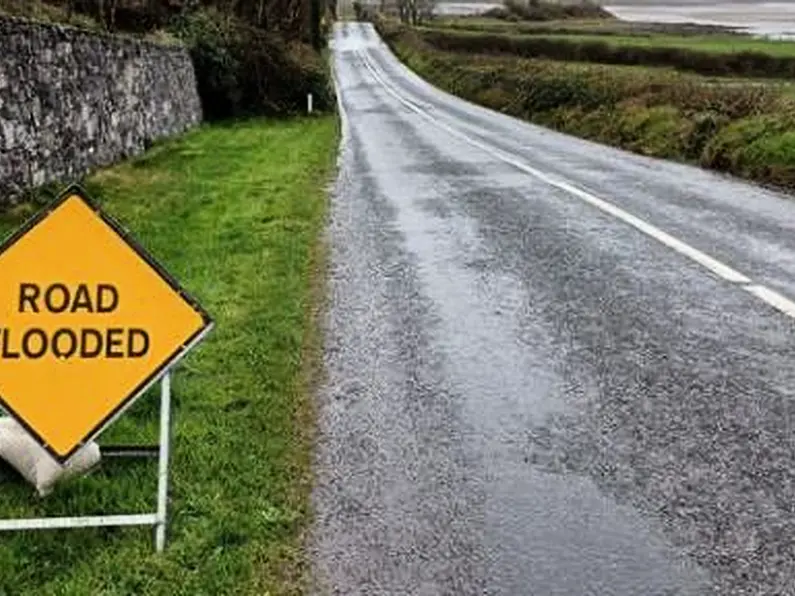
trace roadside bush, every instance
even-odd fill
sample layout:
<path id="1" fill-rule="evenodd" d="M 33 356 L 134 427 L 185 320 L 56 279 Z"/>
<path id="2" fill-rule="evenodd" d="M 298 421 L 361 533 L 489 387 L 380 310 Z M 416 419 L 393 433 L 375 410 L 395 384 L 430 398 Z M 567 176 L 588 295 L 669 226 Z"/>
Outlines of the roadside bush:
<path id="1" fill-rule="evenodd" d="M 477 94 L 476 99 L 477 103 L 498 111 L 509 113 L 515 111 L 517 98 L 514 93 L 506 89 L 501 85 L 480 90 Z"/>
<path id="2" fill-rule="evenodd" d="M 622 147 L 644 155 L 674 158 L 680 157 L 687 143 L 694 124 L 677 109 L 671 106 L 662 106 L 648 107 L 629 102 L 618 109 L 614 106 L 591 109 L 584 109 L 580 106 L 559 108 L 536 116 L 533 120 L 537 123 L 566 132 L 608 144 Z"/>
<path id="3" fill-rule="evenodd" d="M 741 151 L 740 166 L 745 170 L 748 177 L 766 180 L 774 184 L 785 186 L 795 186 L 795 131 L 787 131 L 764 135 Z"/>
<path id="4" fill-rule="evenodd" d="M 731 121 L 772 111 L 777 104 L 779 92 L 770 86 L 751 84 L 731 84 L 727 85 L 699 83 L 684 78 L 679 83 L 660 90 L 658 94 L 661 102 L 674 104 L 689 112 L 710 112 L 719 114 Z"/>
<path id="5" fill-rule="evenodd" d="M 685 143 L 683 150 L 683 154 L 686 159 L 692 161 L 700 160 L 708 144 L 718 133 L 722 128 L 730 122 L 730 117 L 725 114 L 709 110 L 711 111 L 697 112 L 691 115 L 692 127 Z"/>
<path id="6" fill-rule="evenodd" d="M 566 5 L 563 6 L 565 18 L 578 19 L 615 19 L 615 16 L 600 5 L 596 3 L 585 0 L 578 4 Z"/>
<path id="7" fill-rule="evenodd" d="M 313 93 L 315 106 L 320 110 L 330 107 L 332 100 L 331 88 L 322 59 L 311 47 L 295 42 L 289 44 L 277 35 L 244 24 L 238 21 L 211 11 L 199 11 L 183 17 L 174 23 L 173 32 L 187 44 L 193 60 L 205 116 L 208 121 L 250 115 L 273 115 L 299 112 L 305 108 L 307 93 Z"/>
<path id="8" fill-rule="evenodd" d="M 585 107 L 592 103 L 589 91 L 578 77 L 550 77 L 543 81 L 543 84 L 526 85 L 523 94 L 525 112 L 531 113 L 544 112 L 560 107 L 575 106 Z"/>
<path id="9" fill-rule="evenodd" d="M 685 151 L 687 140 L 693 125 L 691 120 L 683 116 L 678 108 L 671 106 L 659 106 L 651 107 L 629 106 L 619 110 L 617 137 L 613 143 L 645 155 L 670 158 L 678 157 Z"/>
<path id="10" fill-rule="evenodd" d="M 616 131 L 618 127 L 617 121 L 619 116 L 613 107 L 604 107 L 594 110 L 586 110 L 578 108 L 568 109 L 564 112 L 559 129 L 570 134 L 577 134 L 591 139 L 617 145 Z"/>
<path id="11" fill-rule="evenodd" d="M 727 126 L 718 133 L 706 147 L 701 160 L 702 165 L 714 168 L 733 172 L 748 178 L 761 180 L 782 186 L 795 187 L 795 133 L 792 129 L 795 122 L 777 115 L 766 115 L 742 119 Z"/>
<path id="12" fill-rule="evenodd" d="M 492 9 L 487 15 L 512 20 L 539 21 L 557 20 L 574 18 L 583 19 L 593 19 L 598 18 L 611 19 L 615 17 L 597 4 L 586 0 L 578 4 L 562 4 L 555 2 L 541 2 L 537 0 L 526 2 L 519 0 L 505 0 L 505 9 Z"/>
<path id="13" fill-rule="evenodd" d="M 482 14 L 483 17 L 488 18 L 494 18 L 498 19 L 511 21 L 515 22 L 520 19 L 514 14 L 507 9 L 502 7 L 495 7 L 488 10 Z"/>
<path id="14" fill-rule="evenodd" d="M 718 131 L 715 135 L 706 145 L 700 161 L 702 165 L 723 170 L 746 170 L 748 166 L 747 158 L 749 147 L 756 145 L 760 139 L 784 132 L 790 123 L 773 114 L 766 114 L 739 119 L 730 123 Z"/>

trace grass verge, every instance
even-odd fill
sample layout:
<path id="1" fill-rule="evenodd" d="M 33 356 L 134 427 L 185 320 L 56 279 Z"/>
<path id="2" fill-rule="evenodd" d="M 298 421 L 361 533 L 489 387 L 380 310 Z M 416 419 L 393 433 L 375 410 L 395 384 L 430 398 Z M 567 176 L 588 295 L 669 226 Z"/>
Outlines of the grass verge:
<path id="1" fill-rule="evenodd" d="M 646 155 L 679 160 L 730 173 L 756 181 L 795 189 L 795 98 L 789 86 L 722 78 L 717 80 L 656 68 L 627 67 L 485 55 L 469 52 L 442 52 L 428 44 L 419 32 L 383 21 L 377 25 L 385 40 L 408 66 L 442 89 L 490 108 L 565 132 L 627 149 Z"/>
<path id="2" fill-rule="evenodd" d="M 170 509 L 170 544 L 164 556 L 153 555 L 149 529 L 72 530 L 2 536 L 0 543 L 0 594 L 73 595 L 134 595 L 299 594 L 304 586 L 305 564 L 301 542 L 309 516 L 312 408 L 308 388 L 318 364 L 319 337 L 313 324 L 314 307 L 322 293 L 322 247 L 319 243 L 326 205 L 326 185 L 333 169 L 337 132 L 333 117 L 273 122 L 260 120 L 204 127 L 177 141 L 163 143 L 137 160 L 98 173 L 85 183 L 90 193 L 119 218 L 215 317 L 217 326 L 206 342 L 181 365 L 174 379 L 174 444 Z M 152 462 L 108 461 L 90 477 L 67 483 L 42 501 L 7 468 L 0 469 L 0 517 L 149 512 L 154 506 L 157 466 Z M 148 394 L 103 437 L 103 442 L 155 442 L 159 400 Z M 21 222 L 22 209 L 0 216 L 0 232 L 7 233 Z"/>

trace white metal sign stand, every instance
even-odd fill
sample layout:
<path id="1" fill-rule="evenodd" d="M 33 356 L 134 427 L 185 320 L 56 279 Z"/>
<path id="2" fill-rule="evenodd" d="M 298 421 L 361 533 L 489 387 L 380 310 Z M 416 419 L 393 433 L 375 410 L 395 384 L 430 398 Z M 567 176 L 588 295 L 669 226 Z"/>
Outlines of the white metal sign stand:
<path id="1" fill-rule="evenodd" d="M 60 517 L 0 520 L 0 531 L 11 531 L 57 529 L 120 526 L 153 526 L 155 530 L 155 550 L 160 553 L 164 550 L 166 542 L 168 485 L 170 447 L 171 403 L 171 369 L 161 379 L 161 399 L 159 444 L 156 448 L 158 452 L 158 473 L 157 508 L 155 513 L 147 514 L 111 515 L 76 517 Z M 130 452 L 129 456 L 147 456 L 147 454 Z"/>

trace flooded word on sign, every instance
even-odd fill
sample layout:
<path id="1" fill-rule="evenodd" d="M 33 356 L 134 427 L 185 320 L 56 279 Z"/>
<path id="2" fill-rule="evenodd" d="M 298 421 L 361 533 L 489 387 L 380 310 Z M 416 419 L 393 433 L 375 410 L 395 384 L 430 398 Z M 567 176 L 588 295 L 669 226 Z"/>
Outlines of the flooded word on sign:
<path id="1" fill-rule="evenodd" d="M 31 326 L 22 329 L 16 328 L 0 327 L 0 359 L 38 359 L 50 356 L 61 360 L 106 358 L 110 359 L 129 358 L 142 358 L 148 354 L 150 347 L 150 337 L 146 330 L 137 328 L 109 327 L 105 328 L 89 327 L 74 328 L 67 325 L 69 314 L 85 313 L 102 315 L 113 313 L 119 308 L 120 300 L 118 288 L 111 284 L 97 284 L 91 287 L 86 283 L 71 287 L 66 284 L 56 283 L 46 286 L 26 282 L 19 285 L 17 312 L 30 315 Z M 65 315 L 64 325 L 50 333 L 35 325 L 35 314 Z"/>

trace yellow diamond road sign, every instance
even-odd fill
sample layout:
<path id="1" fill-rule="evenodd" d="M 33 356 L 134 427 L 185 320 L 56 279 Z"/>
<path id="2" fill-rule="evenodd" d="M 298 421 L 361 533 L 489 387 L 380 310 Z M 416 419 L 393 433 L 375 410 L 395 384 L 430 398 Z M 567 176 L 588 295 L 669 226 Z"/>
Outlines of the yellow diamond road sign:
<path id="1" fill-rule="evenodd" d="M 209 315 L 108 216 L 92 204 L 81 189 L 74 187 L 0 246 L 0 405 L 15 418 L 61 463 L 66 462 L 83 444 L 97 435 L 209 331 L 212 325 Z"/>

